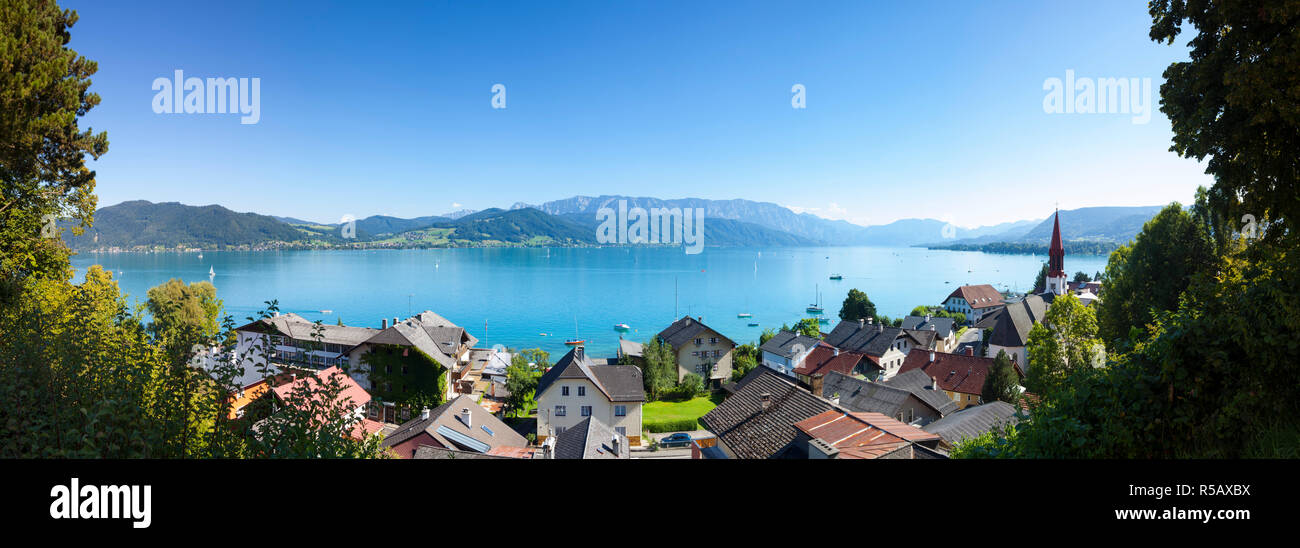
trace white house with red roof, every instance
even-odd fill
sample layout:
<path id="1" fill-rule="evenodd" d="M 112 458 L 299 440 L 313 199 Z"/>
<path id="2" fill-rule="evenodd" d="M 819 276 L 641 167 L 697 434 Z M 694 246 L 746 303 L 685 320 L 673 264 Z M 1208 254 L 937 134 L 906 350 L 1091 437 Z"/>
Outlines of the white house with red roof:
<path id="1" fill-rule="evenodd" d="M 969 323 L 974 324 L 988 314 L 1003 307 L 1005 303 L 1002 294 L 992 286 L 988 284 L 963 285 L 952 292 L 943 302 L 943 306 L 946 311 L 965 314 Z"/>

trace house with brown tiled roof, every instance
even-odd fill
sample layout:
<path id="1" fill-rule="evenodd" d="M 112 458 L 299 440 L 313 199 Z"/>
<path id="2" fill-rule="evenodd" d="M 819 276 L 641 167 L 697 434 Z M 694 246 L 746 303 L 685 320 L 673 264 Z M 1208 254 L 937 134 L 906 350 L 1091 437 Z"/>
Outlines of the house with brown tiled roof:
<path id="1" fill-rule="evenodd" d="M 676 321 L 657 335 L 660 340 L 672 347 L 678 370 L 678 379 L 679 383 L 687 374 L 694 373 L 702 378 L 706 384 L 717 388 L 731 376 L 735 342 L 703 323 L 703 317 L 694 318 L 688 315 Z"/>
<path id="2" fill-rule="evenodd" d="M 980 321 L 984 315 L 1000 308 L 1004 305 L 1003 295 L 991 285 L 985 284 L 977 285 L 964 285 L 956 289 L 944 300 L 943 305 L 946 311 L 962 313 L 966 315 L 968 322 L 972 325 Z"/>
<path id="3" fill-rule="evenodd" d="M 980 404 L 983 384 L 995 359 L 973 356 L 968 346 L 966 353 L 956 354 L 919 350 L 912 351 L 904 362 L 900 373 L 916 370 L 920 370 L 930 377 L 937 388 L 942 390 L 962 408 Z M 1023 378 L 1023 373 L 1017 365 L 1014 369 Z"/>
<path id="4" fill-rule="evenodd" d="M 908 352 L 918 344 L 918 340 L 900 328 L 875 323 L 871 317 L 854 321 L 842 321 L 823 339 L 826 343 L 843 351 L 860 353 L 876 367 L 876 372 L 867 371 L 872 380 L 888 379 L 897 373 Z"/>
<path id="5" fill-rule="evenodd" d="M 865 355 L 857 352 L 842 351 L 838 348 L 825 343 L 819 342 L 797 368 L 793 371 L 800 384 L 816 393 L 825 376 L 831 372 L 835 372 L 849 376 L 860 376 L 864 377 L 869 374 L 876 374 L 880 372 L 878 364 L 866 359 Z"/>

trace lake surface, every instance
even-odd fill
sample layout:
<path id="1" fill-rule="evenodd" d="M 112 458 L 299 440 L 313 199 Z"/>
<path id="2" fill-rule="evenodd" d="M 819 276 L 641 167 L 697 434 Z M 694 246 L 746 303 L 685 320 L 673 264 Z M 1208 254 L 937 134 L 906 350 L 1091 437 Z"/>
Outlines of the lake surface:
<path id="1" fill-rule="evenodd" d="M 184 253 L 81 254 L 72 258 L 80 279 L 89 265 L 98 264 L 112 271 L 128 301 L 144 301 L 147 290 L 174 277 L 188 282 L 209 280 L 209 268 L 226 312 L 240 325 L 265 306 L 262 302 L 278 298 L 280 309 L 333 325 L 340 317 L 346 325 L 379 327 L 381 318 L 402 317 L 429 309 L 468 329 L 485 348 L 498 343 L 513 348 L 542 347 L 556 359 L 566 351 L 563 341 L 576 335 L 586 340 L 590 355 L 613 356 L 619 336 L 612 326 L 624 322 L 633 328 L 625 337 L 642 343 L 682 315 L 703 316 L 706 323 L 739 343 L 756 341 L 763 329 L 799 320 L 820 289 L 828 330 L 838 321 L 838 310 L 850 287 L 865 291 L 881 313 L 896 318 L 923 304 L 940 304 L 959 284 L 988 283 L 1000 289 L 1026 291 L 1047 257 L 903 248 L 855 247 L 795 248 L 706 248 L 702 254 L 686 255 L 680 247 L 625 247 L 621 248 L 485 248 L 393 250 L 224 252 Z M 1066 256 L 1066 271 L 1094 273 L 1104 269 L 1106 256 Z M 831 273 L 843 274 L 843 281 L 829 281 Z M 736 318 L 743 311 L 754 315 L 752 319 Z"/>

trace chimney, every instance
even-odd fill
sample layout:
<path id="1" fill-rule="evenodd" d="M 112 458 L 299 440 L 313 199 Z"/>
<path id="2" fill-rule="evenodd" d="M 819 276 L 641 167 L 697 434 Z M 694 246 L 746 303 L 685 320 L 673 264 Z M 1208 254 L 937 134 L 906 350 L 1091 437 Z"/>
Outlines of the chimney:
<path id="1" fill-rule="evenodd" d="M 865 326 L 865 321 L 867 320 L 859 318 L 859 328 L 861 328 Z"/>
<path id="2" fill-rule="evenodd" d="M 460 415 L 461 421 L 465 424 L 466 428 L 471 426 L 471 418 L 470 411 L 468 407 L 461 409 Z"/>
<path id="3" fill-rule="evenodd" d="M 611 444 L 612 452 L 616 457 L 621 456 L 620 443 L 619 435 L 615 432 L 612 436 Z"/>
<path id="4" fill-rule="evenodd" d="M 965 355 L 969 356 L 973 356 L 973 346 L 966 346 L 965 349 Z"/>
<path id="5" fill-rule="evenodd" d="M 932 349 L 932 351 L 930 351 L 929 360 L 928 364 L 929 363 L 933 363 L 935 360 L 935 353 Z"/>
<path id="6" fill-rule="evenodd" d="M 882 323 L 876 325 L 878 325 L 878 332 L 883 333 L 884 324 Z"/>
<path id="7" fill-rule="evenodd" d="M 932 376 L 931 379 L 932 380 L 931 389 L 937 391 L 938 389 L 937 377 Z"/>
<path id="8" fill-rule="evenodd" d="M 765 392 L 760 394 L 761 408 L 765 411 L 770 408 L 771 402 L 771 393 Z"/>
<path id="9" fill-rule="evenodd" d="M 386 329 L 387 329 L 387 319 L 385 318 L 381 320 L 381 330 Z"/>
<path id="10" fill-rule="evenodd" d="M 548 437 L 542 445 L 542 451 L 543 459 L 554 459 L 553 455 L 552 450 L 554 443 L 554 435 Z"/>
<path id="11" fill-rule="evenodd" d="M 820 373 L 810 376 L 810 392 L 815 395 L 822 396 L 824 388 L 824 375 Z"/>
<path id="12" fill-rule="evenodd" d="M 699 323 L 703 323 L 703 316 L 701 315 L 702 316 L 697 316 L 697 320 Z"/>
<path id="13" fill-rule="evenodd" d="M 838 356 L 840 353 L 840 349 L 837 347 L 832 347 L 833 351 L 833 356 Z"/>
<path id="14" fill-rule="evenodd" d="M 585 350 L 583 345 L 579 345 L 575 347 L 573 352 L 575 361 L 580 363 L 584 361 L 585 354 Z"/>
<path id="15" fill-rule="evenodd" d="M 866 319 L 867 324 L 872 324 L 873 322 L 873 318 L 870 318 L 870 317 Z"/>
<path id="16" fill-rule="evenodd" d="M 393 317 L 392 321 L 392 325 L 395 327 L 399 322 L 399 321 L 398 317 Z"/>
<path id="17" fill-rule="evenodd" d="M 819 438 L 814 438 L 808 441 L 808 459 L 836 459 L 839 452 L 839 450 L 823 439 Z"/>
<path id="18" fill-rule="evenodd" d="M 424 420 L 428 420 L 430 417 L 431 413 L 430 409 L 426 407 L 422 409 L 421 414 L 421 419 Z"/>
<path id="19" fill-rule="evenodd" d="M 927 322 L 927 323 L 931 321 L 931 314 L 928 314 L 928 312 L 925 316 L 925 322 Z"/>

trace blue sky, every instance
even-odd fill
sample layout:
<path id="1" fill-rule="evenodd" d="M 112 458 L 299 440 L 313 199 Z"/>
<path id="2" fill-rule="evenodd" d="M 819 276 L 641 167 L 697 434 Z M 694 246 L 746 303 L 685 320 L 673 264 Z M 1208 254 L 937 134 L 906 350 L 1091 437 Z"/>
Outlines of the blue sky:
<path id="1" fill-rule="evenodd" d="M 155 2 L 64 2 L 81 15 L 70 46 L 100 64 L 92 87 L 104 100 L 82 123 L 108 131 L 111 151 L 95 163 L 101 207 L 129 200 L 171 201 L 335 222 L 344 214 L 416 216 L 597 194 L 761 200 L 866 225 L 927 216 L 969 226 L 1048 216 L 1053 207 L 1187 203 L 1198 185 L 1211 184 L 1200 164 L 1171 154 L 1169 121 L 1157 110 L 1144 126 L 1125 114 L 1045 114 L 1043 80 L 1064 77 L 1068 68 L 1081 77 L 1151 78 L 1155 104 L 1164 67 L 1187 56 L 1185 47 L 1152 43 L 1144 2 L 1107 1 L 1072 7 L 1065 2 L 429 2 L 411 5 L 229 2 L 218 6 Z M 261 122 L 243 126 L 235 114 L 154 114 L 152 82 L 179 69 L 198 77 L 260 77 Z M 791 108 L 792 85 L 805 85 L 807 109 Z M 493 109 L 491 87 L 506 85 L 506 109 Z"/>

